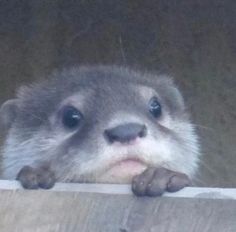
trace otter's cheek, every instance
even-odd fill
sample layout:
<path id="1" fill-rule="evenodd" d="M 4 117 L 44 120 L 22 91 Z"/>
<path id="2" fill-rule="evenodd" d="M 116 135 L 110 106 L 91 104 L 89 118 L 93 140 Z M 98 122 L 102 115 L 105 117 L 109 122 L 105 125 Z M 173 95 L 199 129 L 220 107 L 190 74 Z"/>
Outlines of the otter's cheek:
<path id="1" fill-rule="evenodd" d="M 133 177 L 142 173 L 147 167 L 148 166 L 140 162 L 132 160 L 125 160 L 114 165 L 99 177 L 97 181 L 101 183 L 120 183 L 127 184 L 131 183 Z"/>

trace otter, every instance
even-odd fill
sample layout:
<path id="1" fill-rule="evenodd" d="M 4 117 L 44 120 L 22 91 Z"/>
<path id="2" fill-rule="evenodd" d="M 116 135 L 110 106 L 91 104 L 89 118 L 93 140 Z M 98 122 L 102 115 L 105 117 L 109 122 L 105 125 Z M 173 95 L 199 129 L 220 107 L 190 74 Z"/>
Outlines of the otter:
<path id="1" fill-rule="evenodd" d="M 8 100 L 1 106 L 0 113 L 2 123 L 8 131 L 3 149 L 3 179 L 18 179 L 25 189 L 50 188 L 57 182 L 96 183 L 108 183 L 131 184 L 133 192 L 138 196 L 161 196 L 165 191 L 175 192 L 191 184 L 191 180 L 196 172 L 200 153 L 198 138 L 181 94 L 171 78 L 166 75 L 133 70 L 125 67 L 96 65 L 66 68 L 54 72 L 43 81 L 19 88 L 15 99 Z"/>

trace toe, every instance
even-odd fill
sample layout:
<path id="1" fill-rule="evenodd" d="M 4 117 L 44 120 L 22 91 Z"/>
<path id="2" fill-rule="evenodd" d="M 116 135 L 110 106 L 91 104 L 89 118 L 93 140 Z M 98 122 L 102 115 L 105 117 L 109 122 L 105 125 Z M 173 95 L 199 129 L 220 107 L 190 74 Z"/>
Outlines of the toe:
<path id="1" fill-rule="evenodd" d="M 151 180 L 147 186 L 146 194 L 149 196 L 161 196 L 166 190 L 170 175 L 168 170 L 164 168 L 157 168 L 156 167 L 155 172 Z"/>
<path id="2" fill-rule="evenodd" d="M 48 170 L 40 170 L 38 175 L 38 179 L 39 187 L 45 189 L 49 189 L 53 187 L 56 181 L 56 179 L 54 173 Z"/>
<path id="3" fill-rule="evenodd" d="M 18 174 L 16 179 L 20 181 L 21 185 L 26 189 L 38 189 L 38 184 L 37 175 L 35 171 L 32 167 L 28 166 L 24 166 L 20 171 Z"/>
<path id="4" fill-rule="evenodd" d="M 171 177 L 167 186 L 167 191 L 170 192 L 175 192 L 180 190 L 185 187 L 190 186 L 191 186 L 191 182 L 189 178 L 186 174 L 181 173 L 177 173 Z"/>
<path id="5" fill-rule="evenodd" d="M 142 196 L 146 195 L 146 193 L 147 187 L 150 182 L 152 179 L 155 172 L 155 168 L 149 168 L 144 171 L 144 172 L 139 175 L 135 176 L 132 181 L 132 190 L 134 194 L 138 196 Z"/>

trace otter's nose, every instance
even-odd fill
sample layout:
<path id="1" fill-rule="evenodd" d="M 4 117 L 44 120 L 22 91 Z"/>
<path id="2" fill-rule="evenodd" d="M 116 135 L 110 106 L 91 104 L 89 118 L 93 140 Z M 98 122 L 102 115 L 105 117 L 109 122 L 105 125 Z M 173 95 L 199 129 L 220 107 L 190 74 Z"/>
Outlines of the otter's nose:
<path id="1" fill-rule="evenodd" d="M 126 124 L 120 125 L 115 127 L 111 129 L 105 130 L 104 133 L 105 136 L 111 143 L 115 142 L 126 143 L 136 139 L 136 138 L 141 137 L 145 137 L 147 133 L 147 129 L 145 125 L 143 125 L 136 123 L 128 123 Z"/>

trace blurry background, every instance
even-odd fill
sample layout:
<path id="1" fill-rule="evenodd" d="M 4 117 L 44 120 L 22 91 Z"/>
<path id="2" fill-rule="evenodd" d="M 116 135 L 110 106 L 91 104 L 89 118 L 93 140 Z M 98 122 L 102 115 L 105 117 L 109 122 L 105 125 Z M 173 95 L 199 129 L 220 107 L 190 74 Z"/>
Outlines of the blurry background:
<path id="1" fill-rule="evenodd" d="M 236 187 L 236 103 L 236 0 L 169 0 L 128 0 L 124 1 L 108 0 L 56 0 L 52 1 L 42 0 L 0 0 L 0 103 L 14 96 L 15 89 L 21 85 L 43 77 L 50 73 L 53 69 L 76 64 L 123 64 L 147 70 L 163 70 L 174 76 L 184 95 L 200 135 L 203 148 L 203 155 L 199 177 L 199 185 L 204 186 Z"/>

